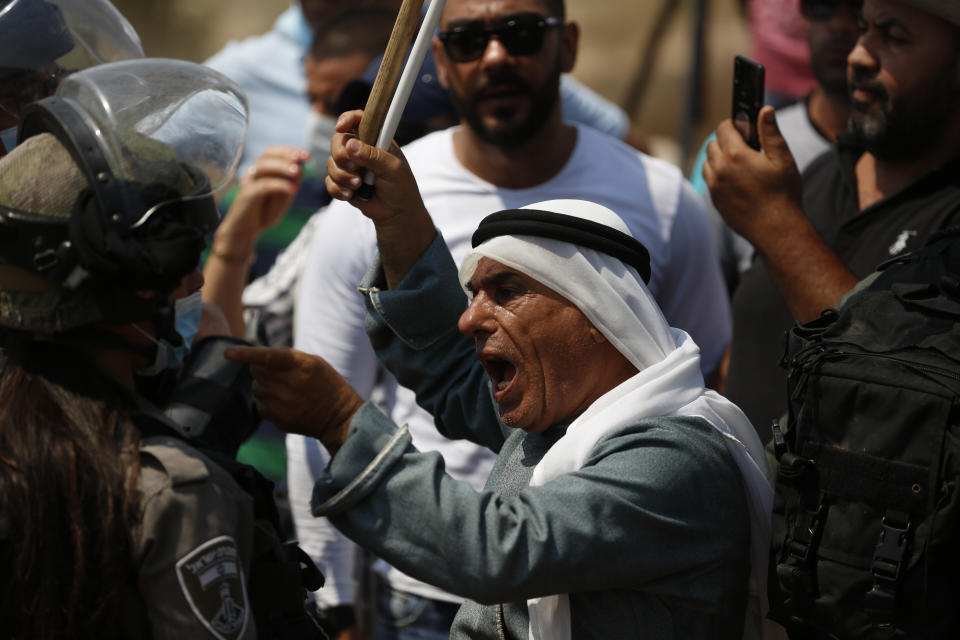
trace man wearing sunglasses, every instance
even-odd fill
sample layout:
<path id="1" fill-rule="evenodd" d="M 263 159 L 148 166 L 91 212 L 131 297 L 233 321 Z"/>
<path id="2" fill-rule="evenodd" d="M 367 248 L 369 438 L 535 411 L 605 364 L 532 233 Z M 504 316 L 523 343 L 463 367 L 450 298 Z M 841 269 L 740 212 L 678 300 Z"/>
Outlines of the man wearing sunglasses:
<path id="1" fill-rule="evenodd" d="M 292 0 L 289 7 L 279 16 L 269 31 L 229 43 L 204 63 L 229 76 L 245 90 L 251 107 L 251 121 L 248 139 L 238 174 L 249 169 L 268 146 L 284 144 L 304 147 L 310 105 L 306 99 L 307 81 L 303 68 L 303 62 L 316 31 L 342 12 L 365 5 L 381 6 L 397 12 L 401 0 Z M 644 142 L 641 132 L 632 126 L 625 111 L 588 87 L 567 76 L 562 87 L 564 102 L 574 119 L 638 145 Z"/>
<path id="2" fill-rule="evenodd" d="M 574 68 L 579 28 L 566 20 L 562 0 L 448 0 L 433 47 L 438 77 L 458 108 L 462 124 L 427 136 L 403 148 L 429 211 L 458 263 L 469 252 L 471 234 L 486 213 L 554 199 L 588 199 L 620 213 L 633 234 L 649 249 L 653 265 L 650 289 L 670 323 L 689 332 L 701 349 L 703 373 L 714 371 L 727 342 L 729 308 L 701 202 L 673 165 L 641 155 L 615 138 L 566 121 L 558 94 L 561 74 Z M 318 228 L 313 251 L 304 272 L 297 303 L 295 348 L 324 357 L 364 398 L 370 394 L 381 370 L 364 330 L 364 306 L 355 289 L 374 260 L 377 246 L 374 228 L 347 203 L 334 202 Z M 481 489 L 493 459 L 490 452 L 466 442 L 452 443 L 438 436 L 431 416 L 416 406 L 414 394 L 386 378 L 387 409 L 393 420 L 408 424 L 418 448 L 440 452 L 451 475 Z M 447 625 L 428 637 L 445 637 L 460 600 L 385 568 L 380 609 L 398 637 L 420 623 L 418 611 L 428 610 Z M 314 482 L 303 482 L 307 474 L 317 479 L 328 459 L 316 441 L 291 434 L 287 441 L 291 501 L 309 501 Z M 318 539 L 323 520 L 297 521 L 299 537 Z M 295 484 L 308 487 L 302 495 L 294 495 L 294 475 L 301 478 Z"/>
<path id="3" fill-rule="evenodd" d="M 720 125 L 703 171 L 714 201 L 728 223 L 754 245 L 760 258 L 743 276 L 733 300 L 735 327 L 726 393 L 744 409 L 756 427 L 766 427 L 786 409 L 784 372 L 776 364 L 783 349 L 782 334 L 793 322 L 814 319 L 884 260 L 922 246 L 932 233 L 960 222 L 960 1 L 954 0 L 864 0 L 859 40 L 846 61 L 851 103 L 850 129 L 829 152 L 819 157 L 800 178 L 769 107 L 760 112 L 759 124 L 763 154 L 748 148 L 728 120 Z"/>

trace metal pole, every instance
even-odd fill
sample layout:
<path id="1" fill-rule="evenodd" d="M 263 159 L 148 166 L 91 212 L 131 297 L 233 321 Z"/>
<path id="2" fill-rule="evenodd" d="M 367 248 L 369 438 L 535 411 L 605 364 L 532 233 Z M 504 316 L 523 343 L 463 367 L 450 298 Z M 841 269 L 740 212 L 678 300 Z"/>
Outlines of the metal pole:
<path id="1" fill-rule="evenodd" d="M 703 62 L 705 46 L 705 37 L 708 9 L 706 0 L 694 0 L 692 58 L 687 83 L 684 114 L 678 137 L 681 149 L 681 168 L 686 169 L 689 163 L 693 148 L 696 143 L 693 139 L 694 130 L 702 115 L 703 87 Z"/>

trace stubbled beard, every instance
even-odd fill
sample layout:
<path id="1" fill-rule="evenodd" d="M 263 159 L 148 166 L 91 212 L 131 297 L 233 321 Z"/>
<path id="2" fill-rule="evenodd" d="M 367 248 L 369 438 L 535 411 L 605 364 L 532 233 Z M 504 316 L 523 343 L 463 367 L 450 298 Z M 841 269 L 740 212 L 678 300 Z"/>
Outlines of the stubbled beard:
<path id="1" fill-rule="evenodd" d="M 483 82 L 467 97 L 451 89 L 450 96 L 457 111 L 464 119 L 469 127 L 479 138 L 497 147 L 510 147 L 519 146 L 533 139 L 542 131 L 559 98 L 560 69 L 559 60 L 554 72 L 542 88 L 538 91 L 523 78 L 511 71 L 497 71 L 486 74 Z M 531 104 L 526 116 L 521 121 L 511 122 L 512 109 L 501 114 L 493 112 L 500 126 L 491 127 L 486 124 L 476 108 L 477 97 L 487 90 L 503 86 L 512 87 L 530 98 Z"/>
<path id="2" fill-rule="evenodd" d="M 853 102 L 850 117 L 850 129 L 861 146 L 879 159 L 903 161 L 921 157 L 935 146 L 946 124 L 957 116 L 956 109 L 957 101 L 955 95 L 946 95 L 944 87 L 949 86 L 947 77 L 942 78 L 943 82 L 931 82 L 931 88 L 937 88 L 929 95 L 910 102 L 891 98 L 881 83 L 855 73 L 850 92 L 858 86 L 873 92 L 874 100 L 865 108 Z"/>

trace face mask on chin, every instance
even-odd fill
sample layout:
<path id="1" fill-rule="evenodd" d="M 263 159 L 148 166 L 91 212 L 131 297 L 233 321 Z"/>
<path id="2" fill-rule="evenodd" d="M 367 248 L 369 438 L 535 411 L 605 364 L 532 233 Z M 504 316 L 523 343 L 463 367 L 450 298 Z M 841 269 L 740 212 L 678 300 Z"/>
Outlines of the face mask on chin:
<path id="1" fill-rule="evenodd" d="M 307 119 L 305 140 L 307 149 L 311 154 L 310 163 L 317 175 L 318 182 L 326 177 L 326 165 L 327 159 L 330 154 L 331 139 L 336 132 L 337 117 L 319 113 L 311 109 Z"/>
<path id="2" fill-rule="evenodd" d="M 174 329 L 183 341 L 180 345 L 174 345 L 164 338 L 158 339 L 148 333 L 138 326 L 133 325 L 137 330 L 157 345 L 156 355 L 153 362 L 148 366 L 137 371 L 138 376 L 151 376 L 156 375 L 166 370 L 180 367 L 189 350 L 198 331 L 202 312 L 202 295 L 199 290 L 174 302 Z"/>

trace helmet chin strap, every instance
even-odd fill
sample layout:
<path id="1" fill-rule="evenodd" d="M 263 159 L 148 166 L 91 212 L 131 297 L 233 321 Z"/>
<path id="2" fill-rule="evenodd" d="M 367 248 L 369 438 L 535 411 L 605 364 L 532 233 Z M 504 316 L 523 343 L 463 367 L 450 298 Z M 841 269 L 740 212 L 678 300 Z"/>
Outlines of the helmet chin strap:
<path id="1" fill-rule="evenodd" d="M 45 338 L 44 341 L 89 349 L 115 350 L 129 352 L 145 358 L 152 358 L 156 348 L 153 344 L 137 344 L 117 333 L 95 325 L 91 325 L 69 332 L 57 335 L 51 338 Z"/>
<path id="2" fill-rule="evenodd" d="M 127 323 L 152 341 L 146 344 L 133 341 L 119 333 L 105 328 L 101 325 L 89 325 L 61 333 L 50 335 L 19 332 L 21 337 L 12 341 L 23 340 L 24 335 L 29 335 L 28 341 L 64 345 L 86 351 L 95 350 L 112 350 L 128 352 L 151 361 L 155 359 L 158 347 L 157 337 L 172 337 L 175 341 L 178 336 L 174 329 L 172 305 L 166 305 L 154 313 L 150 321 L 157 330 L 156 337 L 143 329 L 134 322 Z"/>
<path id="3" fill-rule="evenodd" d="M 124 387 L 123 382 L 114 378 L 110 371 L 94 365 L 92 369 L 101 375 L 91 375 L 91 369 L 65 366 L 65 362 L 89 359 L 92 352 L 113 350 L 133 353 L 146 358 L 152 357 L 153 349 L 152 345 L 135 344 L 116 333 L 100 327 L 91 325 L 75 330 L 52 335 L 15 330 L 0 330 L 0 347 L 9 361 L 25 369 L 78 392 L 98 397 L 108 388 L 118 391 Z"/>
<path id="4" fill-rule="evenodd" d="M 137 375 L 149 377 L 159 374 L 171 368 L 171 364 L 173 362 L 172 368 L 177 368 L 180 363 L 172 358 L 168 349 L 163 343 L 154 336 L 136 324 L 132 324 L 134 329 L 149 340 L 153 346 L 154 355 L 150 364 L 135 371 Z"/>

